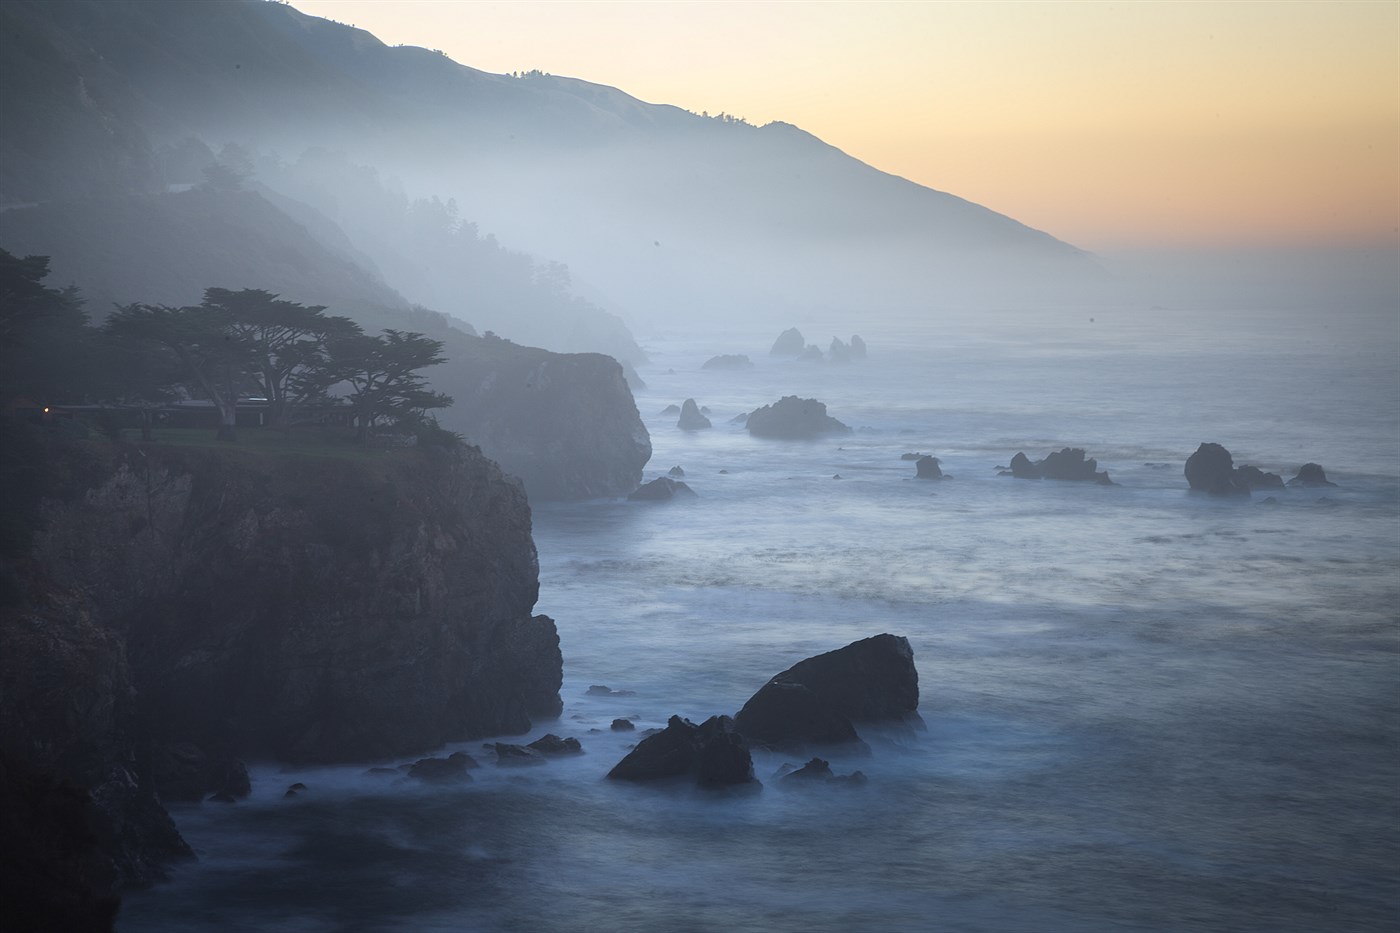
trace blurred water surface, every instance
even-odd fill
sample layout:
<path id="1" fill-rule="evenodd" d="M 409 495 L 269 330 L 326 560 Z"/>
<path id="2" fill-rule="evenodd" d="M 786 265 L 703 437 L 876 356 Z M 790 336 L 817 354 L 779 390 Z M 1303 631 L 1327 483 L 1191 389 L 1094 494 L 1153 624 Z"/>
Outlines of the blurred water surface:
<path id="1" fill-rule="evenodd" d="M 203 857 L 167 885 L 126 898 L 121 930 L 610 930 L 1289 931 L 1393 929 L 1400 902 L 1400 332 L 1395 315 L 1053 312 L 948 317 L 933 323 L 799 322 L 811 343 L 861 333 L 871 358 L 844 366 L 769 359 L 773 333 L 654 336 L 637 401 L 656 448 L 647 479 L 680 465 L 699 498 L 662 505 L 609 500 L 535 506 L 542 610 L 557 619 L 565 658 L 564 716 L 535 730 L 579 736 L 588 753 L 523 772 L 483 768 L 460 790 L 427 789 L 365 774 L 366 764 L 294 771 L 261 764 L 249 802 L 177 808 L 178 824 Z M 864 787 L 787 792 L 771 779 L 783 756 L 755 756 L 764 791 L 750 795 L 678 793 L 603 781 L 636 737 L 607 729 L 614 717 L 633 717 L 641 728 L 735 710 L 770 676 L 802 658 L 884 630 L 907 636 L 916 652 L 927 733 L 871 737 L 873 756 L 831 760 L 871 777 Z M 1223 443 L 1242 462 L 1291 477 L 1302 462 L 1322 462 L 1337 488 L 1280 490 L 1230 502 L 1187 493 L 1182 463 L 1202 440 Z M 755 440 L 729 418 L 789 394 L 819 398 L 857 433 L 802 444 Z M 1083 446 L 1119 486 L 1022 481 L 996 475 L 1019 449 L 1035 459 L 1063 446 Z M 662 409 L 691 397 L 711 409 L 712 430 L 685 434 Z M 903 452 L 935 453 L 950 480 L 918 481 Z M 719 353 L 748 353 L 753 370 L 705 371 L 702 362 Z M 590 683 L 636 692 L 631 698 L 586 696 Z M 297 779 L 311 789 L 290 801 L 281 792 Z"/>

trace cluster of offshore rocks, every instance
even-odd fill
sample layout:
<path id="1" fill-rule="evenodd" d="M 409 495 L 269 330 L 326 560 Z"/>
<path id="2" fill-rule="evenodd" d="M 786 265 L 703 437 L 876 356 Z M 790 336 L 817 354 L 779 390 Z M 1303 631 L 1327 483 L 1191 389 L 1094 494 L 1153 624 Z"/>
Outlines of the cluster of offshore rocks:
<path id="1" fill-rule="evenodd" d="M 1328 480 L 1322 466 L 1316 463 L 1306 463 L 1298 469 L 1295 476 L 1285 484 L 1281 476 L 1250 465 L 1234 466 L 1232 454 L 1218 443 L 1202 443 L 1186 461 L 1184 472 L 1191 489 L 1219 496 L 1248 496 L 1255 490 L 1281 489 L 1286 486 L 1315 487 L 1328 487 L 1337 485 Z"/>
<path id="2" fill-rule="evenodd" d="M 866 359 L 868 354 L 867 345 L 859 335 L 852 335 L 848 342 L 834 336 L 825 352 L 816 344 L 808 344 L 800 331 L 794 326 L 779 335 L 769 352 L 770 357 L 784 358 L 808 362 L 847 363 Z M 745 354 L 722 354 L 709 358 L 701 367 L 705 370 L 746 370 L 754 368 L 754 362 Z"/>
<path id="3" fill-rule="evenodd" d="M 802 661 L 772 678 L 749 699 L 735 716 L 715 715 L 699 724 L 673 715 L 665 728 L 648 734 L 607 774 L 610 779 L 641 782 L 664 781 L 695 784 L 702 787 L 762 786 L 754 773 L 751 749 L 758 748 L 804 755 L 827 748 L 869 755 L 870 749 L 857 732 L 856 723 L 873 723 L 923 727 L 918 714 L 918 679 L 909 642 L 903 637 L 883 633 Z M 775 776 L 783 783 L 837 782 L 862 783 L 866 778 L 858 771 L 846 776 L 835 776 L 826 760 L 813 756 L 801 768 L 787 763 Z"/>
<path id="4" fill-rule="evenodd" d="M 1253 489 L 1280 489 L 1286 486 L 1334 486 L 1318 463 L 1305 463 L 1287 483 L 1278 475 L 1251 465 L 1234 466 L 1231 453 L 1218 443 L 1206 442 L 1186 460 L 1185 473 L 1190 489 L 1217 495 L 1249 495 Z M 778 401 L 730 419 L 730 424 L 743 424 L 751 436 L 779 440 L 807 440 L 852 433 L 852 428 L 828 414 L 824 402 L 787 395 Z M 1023 451 L 1016 453 L 1007 466 L 996 467 L 1000 475 L 1033 480 L 1049 479 L 1111 486 L 1116 485 L 1083 448 L 1065 447 L 1034 461 Z M 637 500 L 662 501 L 696 496 L 692 489 L 676 478 L 685 474 L 677 465 L 668 477 L 660 477 L 638 488 L 628 497 Z M 677 427 L 688 432 L 711 428 L 710 411 L 691 398 L 662 410 L 662 415 L 678 414 Z M 915 462 L 917 479 L 952 479 L 942 471 L 940 459 L 929 454 L 917 452 L 902 454 L 901 459 Z"/>
<path id="5" fill-rule="evenodd" d="M 818 400 L 786 396 L 776 402 L 733 417 L 728 423 L 745 425 L 750 434 L 757 437 L 791 440 L 807 440 L 829 435 L 851 434 L 852 428 L 827 414 L 826 405 Z M 695 431 L 711 428 L 710 409 L 698 405 L 694 398 L 688 398 L 680 406 L 670 405 L 663 409 L 661 415 L 678 415 L 677 428 L 686 431 Z"/>
<path id="6" fill-rule="evenodd" d="M 848 343 L 837 337 L 833 337 L 825 356 L 819 346 L 807 343 L 799 328 L 793 327 L 783 332 L 775 341 L 769 353 L 770 357 L 786 358 L 816 362 L 825 359 L 830 362 L 840 363 L 866 359 L 868 347 L 859 335 L 853 335 Z"/>

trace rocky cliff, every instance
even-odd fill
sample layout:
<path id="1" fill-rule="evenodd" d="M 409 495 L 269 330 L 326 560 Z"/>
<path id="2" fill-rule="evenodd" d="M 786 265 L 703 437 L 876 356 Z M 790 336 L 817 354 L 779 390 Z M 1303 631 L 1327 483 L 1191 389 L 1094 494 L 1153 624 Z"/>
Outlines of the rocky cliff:
<path id="1" fill-rule="evenodd" d="M 432 373 L 433 385 L 453 396 L 455 404 L 441 415 L 443 425 L 462 433 L 514 476 L 520 476 L 532 499 L 571 499 L 626 495 L 636 488 L 651 454 L 650 441 L 618 361 L 600 354 L 557 354 L 492 337 L 476 338 L 463 336 L 453 339 L 445 351 L 454 358 L 449 371 Z"/>
<path id="2" fill-rule="evenodd" d="M 600 354 L 557 354 L 500 339 L 475 337 L 441 314 L 408 307 L 401 297 L 347 260 L 322 245 L 257 193 L 197 190 L 169 195 L 113 198 L 0 212 L 0 245 L 20 253 L 52 256 L 53 282 L 77 283 L 93 312 L 134 301 L 180 305 L 197 303 L 206 286 L 267 288 L 290 300 L 329 307 L 330 313 L 350 316 L 371 333 L 386 328 L 422 332 L 443 342 L 447 363 L 425 372 L 432 388 L 452 396 L 456 404 L 438 415 L 446 427 L 463 433 L 510 473 L 522 478 L 531 497 L 552 499 L 626 495 L 636 488 L 652 448 L 622 369 L 614 359 Z"/>
<path id="3" fill-rule="evenodd" d="M 130 883 L 157 876 L 160 864 L 187 851 L 154 796 L 162 762 L 262 757 L 301 762 L 372 759 L 427 750 L 447 741 L 528 730 L 532 718 L 558 715 L 561 659 L 553 620 L 531 614 L 539 584 L 528 507 L 521 485 L 471 447 L 311 455 L 64 439 L 55 430 L 4 428 L 4 559 L 0 568 L 0 770 L 7 795 L 40 793 L 33 781 L 68 782 L 94 803 L 99 869 L 79 866 L 101 892 L 104 878 Z"/>

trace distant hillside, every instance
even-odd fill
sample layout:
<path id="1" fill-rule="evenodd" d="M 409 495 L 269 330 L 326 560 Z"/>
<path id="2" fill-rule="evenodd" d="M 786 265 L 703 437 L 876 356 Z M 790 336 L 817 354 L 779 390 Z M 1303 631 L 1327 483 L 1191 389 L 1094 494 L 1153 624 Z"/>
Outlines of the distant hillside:
<path id="1" fill-rule="evenodd" d="M 179 305 L 198 304 L 206 287 L 263 288 L 298 302 L 331 306 L 336 313 L 359 317 L 407 311 L 410 305 L 402 296 L 356 264 L 348 254 L 329 249 L 262 196 L 248 191 L 221 191 L 202 186 L 181 193 L 114 196 L 97 199 L 59 201 L 0 212 L 0 246 L 14 253 L 51 256 L 51 283 L 80 287 L 89 313 L 99 320 L 116 304 L 139 302 Z"/>
<path id="2" fill-rule="evenodd" d="M 159 295 L 199 293 L 211 268 L 227 271 L 230 255 L 249 261 L 247 282 L 264 275 L 266 285 L 293 294 L 302 283 L 296 255 L 232 244 L 221 251 L 208 193 L 175 201 L 140 201 L 132 193 L 155 197 L 205 181 L 202 173 L 243 115 L 247 129 L 232 134 L 255 150 L 237 147 L 249 174 L 267 177 L 245 183 L 270 201 L 268 244 L 293 220 L 345 268 L 310 290 L 339 305 L 406 306 L 404 298 L 380 279 L 430 305 L 519 341 L 565 352 L 599 351 L 636 364 L 644 357 L 622 320 L 572 293 L 561 265 L 509 250 L 464 220 L 433 239 L 411 223 L 410 203 L 399 188 L 395 202 L 373 171 L 315 145 L 287 163 L 255 147 L 281 119 L 302 125 L 315 142 L 314 124 L 326 114 L 347 114 L 375 96 L 370 86 L 344 97 L 345 81 L 307 67 L 304 51 L 266 31 L 264 3 L 157 4 L 21 2 L 0 5 L 0 209 L 37 204 L 44 209 L 0 221 L 13 249 L 55 256 L 55 273 L 83 278 L 91 306 L 104 310 L 114 301 L 157 300 Z M 72 256 L 66 237 L 88 222 L 103 230 L 110 222 L 123 229 L 147 229 L 155 240 L 168 240 L 188 260 L 151 275 L 130 255 L 138 243 L 115 243 Z M 145 208 L 173 212 L 174 229 L 127 223 Z M 219 64 L 237 48 L 251 53 L 248 71 Z M 191 256 L 194 242 L 226 255 Z M 196 218 L 206 226 L 189 240 L 186 221 Z M 83 236 L 86 247 L 102 241 Z"/>
<path id="3" fill-rule="evenodd" d="M 462 215 L 516 247 L 567 263 L 584 294 L 631 314 L 724 316 L 806 306 L 923 308 L 949 301 L 1013 300 L 1079 288 L 1100 275 L 1092 259 L 1067 244 L 965 200 L 879 172 L 791 126 L 708 119 L 672 107 L 642 103 L 615 89 L 536 73 L 520 78 L 486 74 L 423 49 L 387 47 L 367 33 L 258 0 L 169 3 L 106 0 L 68 3 L 11 2 L 0 8 L 0 58 L 46 106 L 7 100 L 0 114 L 26 138 L 47 133 L 61 151 L 56 158 L 120 180 L 159 179 L 159 165 L 143 166 L 135 153 L 143 137 L 157 147 L 195 135 L 216 147 L 227 141 L 293 158 L 313 146 L 343 150 L 351 160 L 399 177 L 410 197 L 456 197 Z M 0 176 L 0 191 L 12 202 L 55 197 L 64 175 L 26 164 L 46 157 L 33 145 L 4 153 L 15 160 Z M 106 132 L 122 157 L 98 164 L 69 145 Z M 34 53 L 39 36 L 50 50 Z M 64 133 L 52 133 L 59 113 Z"/>

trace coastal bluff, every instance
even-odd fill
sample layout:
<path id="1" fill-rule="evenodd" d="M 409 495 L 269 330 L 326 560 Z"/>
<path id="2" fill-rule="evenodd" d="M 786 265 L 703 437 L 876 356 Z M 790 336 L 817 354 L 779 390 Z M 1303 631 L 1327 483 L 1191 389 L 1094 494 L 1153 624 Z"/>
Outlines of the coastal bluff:
<path id="1" fill-rule="evenodd" d="M 533 720 L 559 715 L 562 662 L 554 622 L 532 612 L 539 589 L 529 507 L 521 484 L 469 445 L 313 453 L 71 439 L 58 429 L 4 424 L 5 519 L 0 574 L 0 771 L 10 797 L 48 779 L 87 799 L 98 851 L 81 866 L 88 887 L 99 894 L 159 877 L 162 864 L 188 853 L 158 801 L 161 782 L 176 777 L 206 796 L 239 760 L 259 758 L 301 763 L 365 760 L 417 753 L 457 739 L 527 732 Z M 204 787 L 199 773 L 169 774 L 189 760 L 212 763 Z M 29 783 L 9 787 L 18 773 Z"/>

